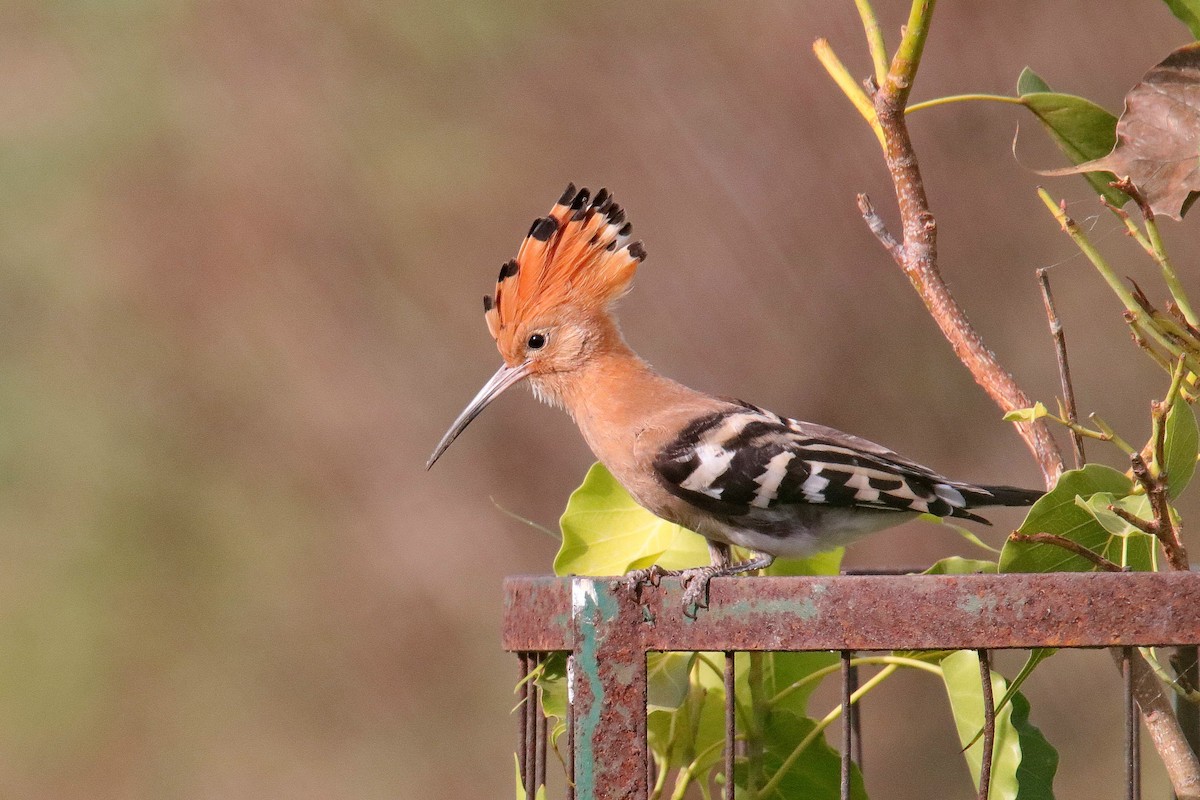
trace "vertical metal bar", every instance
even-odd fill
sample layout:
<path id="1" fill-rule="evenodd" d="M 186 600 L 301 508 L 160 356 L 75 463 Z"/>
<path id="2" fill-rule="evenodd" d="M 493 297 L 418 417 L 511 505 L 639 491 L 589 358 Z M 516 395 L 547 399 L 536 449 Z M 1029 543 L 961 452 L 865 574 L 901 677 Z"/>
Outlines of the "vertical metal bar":
<path id="1" fill-rule="evenodd" d="M 646 720 L 647 673 L 643 615 L 636 596 L 607 580 L 578 577 L 572 579 L 572 615 L 574 658 L 573 675 L 576 795 L 581 800 L 645 800 L 648 794 Z"/>
<path id="2" fill-rule="evenodd" d="M 735 651 L 726 651 L 724 669 L 725 709 L 725 722 L 724 767 L 726 784 L 724 794 L 725 800 L 734 800 L 735 794 L 734 767 L 735 763 L 736 727 L 736 714 L 735 693 L 736 689 L 735 656 Z"/>
<path id="3" fill-rule="evenodd" d="M 526 788 L 526 796 L 529 797 L 527 762 L 527 725 L 528 721 L 527 706 L 529 695 L 529 657 L 527 653 L 521 651 L 518 655 L 520 670 L 520 681 L 518 710 L 518 744 L 517 748 L 518 762 L 518 770 L 523 784 Z"/>
<path id="4" fill-rule="evenodd" d="M 988 800 L 989 794 L 995 731 L 995 712 L 990 671 L 990 655 L 988 649 L 979 649 L 978 653 L 984 712 L 984 732 L 979 785 L 979 800 Z"/>
<path id="5" fill-rule="evenodd" d="M 842 742 L 840 788 L 840 800 L 850 800 L 851 775 L 854 707 L 852 703 L 853 690 L 851 686 L 851 676 L 852 668 L 850 651 L 842 651 L 840 655 L 841 659 L 841 677 L 843 718 L 842 719 Z"/>
<path id="6" fill-rule="evenodd" d="M 574 700 L 571 690 L 571 685 L 574 668 L 574 655 L 567 654 L 567 669 L 568 693 L 566 712 L 566 752 L 565 763 L 567 782 L 566 793 L 566 800 L 575 800 L 574 737 Z"/>
<path id="7" fill-rule="evenodd" d="M 524 771 L 524 784 L 526 784 L 526 799 L 535 800 L 538 795 L 538 750 L 538 687 L 534 686 L 532 677 L 534 670 L 538 665 L 538 656 L 532 652 L 526 655 L 526 662 L 529 668 L 530 679 L 526 681 L 526 705 L 523 710 L 526 714 L 526 771 Z"/>
<path id="8" fill-rule="evenodd" d="M 1126 800 L 1140 800 L 1140 736 L 1139 719 L 1135 695 L 1133 689 L 1133 674 L 1131 661 L 1134 656 L 1134 648 L 1127 646 L 1122 648 L 1122 658 L 1121 662 L 1124 692 L 1124 710 L 1126 734 L 1125 749 L 1127 783 Z"/>
<path id="9" fill-rule="evenodd" d="M 852 730 L 853 738 L 851 751 L 853 760 L 861 772 L 863 767 L 862 723 L 863 717 L 863 708 L 854 703 L 852 719 Z M 852 663 L 850 667 L 849 676 L 850 691 L 851 695 L 858 690 L 860 684 L 859 677 L 859 667 Z"/>
<path id="10" fill-rule="evenodd" d="M 547 756 L 548 722 L 541 704 L 541 689 L 535 686 L 532 690 L 531 696 L 534 700 L 534 712 L 536 721 L 535 738 L 535 794 L 537 788 L 545 785 L 546 780 Z M 536 658 L 539 665 L 544 664 L 546 658 L 546 654 L 538 654 Z"/>

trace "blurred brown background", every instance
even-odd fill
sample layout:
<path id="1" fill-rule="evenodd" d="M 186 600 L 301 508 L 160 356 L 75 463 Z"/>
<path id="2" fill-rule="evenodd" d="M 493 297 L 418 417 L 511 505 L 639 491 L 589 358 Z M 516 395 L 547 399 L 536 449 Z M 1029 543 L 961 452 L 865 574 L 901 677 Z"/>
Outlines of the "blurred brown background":
<path id="1" fill-rule="evenodd" d="M 499 509 L 551 526 L 592 459 L 567 419 L 518 392 L 487 411 L 429 474 L 422 466 L 437 437 L 498 363 L 478 302 L 534 217 L 545 212 L 567 181 L 613 188 L 651 254 L 621 315 L 629 341 L 658 368 L 693 385 L 873 437 L 957 477 L 1036 485 L 1039 476 L 1017 438 L 955 360 L 911 290 L 858 218 L 852 197 L 865 189 L 893 221 L 890 190 L 874 138 L 811 57 L 811 40 L 826 35 L 857 76 L 870 70 L 852 2 L 753 3 L 237 2 L 9 0 L 0 5 L 0 797 L 11 798 L 443 798 L 511 796 L 515 661 L 498 647 L 500 580 L 509 573 L 548 571 L 557 543 Z M 1145 437 L 1147 400 L 1166 384 L 1127 343 L 1117 304 L 1042 208 L 1032 188 L 1041 180 L 1070 201 L 1120 267 L 1161 296 L 1160 283 L 1079 179 L 1041 179 L 1013 160 L 1009 145 L 1020 122 L 1019 158 L 1030 167 L 1063 163 L 1030 117 L 1011 105 L 967 104 L 923 112 L 911 121 L 940 226 L 942 267 L 979 329 L 1033 395 L 1050 400 L 1058 385 L 1033 269 L 1052 264 L 1082 401 L 1135 439 Z M 943 3 L 914 99 L 970 91 L 1009 93 L 1027 63 L 1054 85 L 1119 110 L 1122 95 L 1147 68 L 1188 37 L 1160 3 Z M 940 688 L 915 675 L 888 683 L 866 708 L 868 784 L 880 797 L 966 796 L 970 792 Z M 1059 797 L 1090 797 L 1120 776 L 1119 696 L 1107 655 L 1061 654 L 1030 682 L 1034 719 L 1063 752 Z M 971 549 L 950 531 L 917 525 L 861 543 L 848 558 L 853 565 L 922 564 Z M 1194 283 L 1195 221 L 1165 230 L 1186 280 Z M 907 9 L 879 1 L 891 45 Z M 1007 514 L 984 537 L 997 544 L 1018 517 Z"/>

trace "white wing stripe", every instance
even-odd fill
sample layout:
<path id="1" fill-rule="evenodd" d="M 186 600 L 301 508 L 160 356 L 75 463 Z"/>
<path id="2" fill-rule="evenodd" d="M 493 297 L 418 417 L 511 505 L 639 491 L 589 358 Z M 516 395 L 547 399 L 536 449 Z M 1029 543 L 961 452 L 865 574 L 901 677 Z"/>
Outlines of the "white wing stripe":
<path id="1" fill-rule="evenodd" d="M 707 443 L 701 443 L 696 449 L 696 455 L 699 462 L 695 470 L 680 484 L 681 488 L 702 493 L 715 498 L 720 498 L 724 488 L 720 487 L 714 488 L 712 485 L 728 468 L 735 455 L 735 451 L 727 451 L 718 445 Z"/>
<path id="2" fill-rule="evenodd" d="M 770 459 L 765 470 L 755 481 L 760 487 L 756 492 L 751 505 L 762 508 L 767 508 L 772 501 L 776 498 L 778 490 L 784 478 L 787 474 L 787 467 L 791 460 L 795 457 L 795 453 L 788 451 L 782 451 Z"/>

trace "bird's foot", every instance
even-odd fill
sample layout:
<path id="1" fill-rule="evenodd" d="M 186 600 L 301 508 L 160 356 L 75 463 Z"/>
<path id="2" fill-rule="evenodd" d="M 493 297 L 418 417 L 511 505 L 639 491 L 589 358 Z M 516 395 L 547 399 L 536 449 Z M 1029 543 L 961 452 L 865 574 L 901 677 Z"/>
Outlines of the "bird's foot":
<path id="1" fill-rule="evenodd" d="M 769 567 L 774 562 L 774 556 L 763 553 L 755 553 L 751 560 L 736 564 L 717 564 L 680 571 L 681 584 L 684 588 L 683 603 L 683 614 L 694 620 L 699 610 L 709 607 L 709 584 L 713 578 L 732 576 Z"/>
<path id="2" fill-rule="evenodd" d="M 662 578 L 678 575 L 682 572 L 678 570 L 667 570 L 655 564 L 647 568 L 635 570 L 626 574 L 621 584 L 627 591 L 633 592 L 639 597 L 644 586 L 648 585 L 658 587 Z"/>
<path id="3" fill-rule="evenodd" d="M 680 571 L 681 584 L 684 589 L 683 600 L 683 612 L 685 616 L 695 619 L 700 609 L 708 608 L 708 593 L 710 580 L 715 577 L 727 574 L 728 567 L 707 566 Z"/>

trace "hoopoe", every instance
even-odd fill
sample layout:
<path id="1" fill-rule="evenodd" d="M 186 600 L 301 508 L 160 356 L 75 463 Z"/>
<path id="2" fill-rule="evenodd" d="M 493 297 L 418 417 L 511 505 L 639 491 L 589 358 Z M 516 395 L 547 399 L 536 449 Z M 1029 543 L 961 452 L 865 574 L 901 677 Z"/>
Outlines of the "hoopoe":
<path id="1" fill-rule="evenodd" d="M 687 585 L 684 604 L 705 605 L 709 579 L 768 567 L 776 557 L 802 557 L 839 546 L 925 513 L 986 523 L 972 509 L 985 506 L 1030 506 L 1043 492 L 1004 486 L 975 485 L 951 480 L 878 444 L 822 425 L 785 418 L 747 403 L 703 394 L 657 373 L 626 344 L 612 313 L 613 303 L 626 293 L 646 253 L 641 241 L 630 241 L 631 225 L 606 188 L 594 194 L 570 184 L 546 217 L 535 219 L 515 258 L 502 265 L 494 296 L 484 296 L 485 320 L 504 362 L 449 428 L 427 463 L 428 469 L 489 403 L 510 387 L 527 379 L 539 400 L 568 411 L 594 454 L 638 503 L 660 517 L 698 533 L 710 542 L 711 565 L 672 573 L 653 569 L 630 574 L 632 583 L 678 574 Z M 751 551 L 751 560 L 731 565 L 729 544 Z"/>

